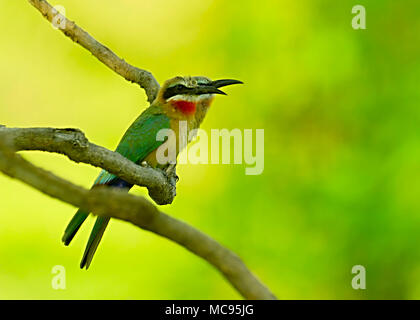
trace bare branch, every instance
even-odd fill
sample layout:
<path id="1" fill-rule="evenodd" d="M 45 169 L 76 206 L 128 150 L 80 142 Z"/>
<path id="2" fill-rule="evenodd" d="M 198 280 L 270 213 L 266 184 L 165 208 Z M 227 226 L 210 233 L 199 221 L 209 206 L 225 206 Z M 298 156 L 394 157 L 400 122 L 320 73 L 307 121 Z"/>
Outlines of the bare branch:
<path id="1" fill-rule="evenodd" d="M 208 236 L 198 230 L 159 211 L 153 204 L 142 197 L 137 197 L 113 188 L 102 187 L 88 190 L 71 183 L 31 164 L 13 151 L 12 139 L 19 143 L 19 138 L 6 139 L 7 135 L 2 134 L 0 138 L 0 171 L 13 178 L 18 179 L 50 196 L 99 215 L 104 215 L 130 222 L 139 227 L 167 238 L 179 244 L 211 264 L 224 275 L 227 280 L 235 287 L 242 296 L 248 299 L 275 299 L 275 297 L 247 268 L 238 256 Z M 79 142 L 75 142 L 76 149 Z"/>
<path id="2" fill-rule="evenodd" d="M 172 175 L 166 175 L 162 170 L 139 166 L 118 153 L 109 150 L 103 147 L 90 143 L 83 133 L 77 129 L 37 128 L 14 128 L 0 127 L 0 137 L 3 135 L 13 142 L 16 151 L 27 150 L 35 150 L 59 153 L 65 155 L 70 159 L 76 162 L 81 162 L 93 165 L 104 169 L 131 183 L 148 188 L 150 197 L 159 205 L 171 204 L 176 194 L 176 178 Z"/>
<path id="3" fill-rule="evenodd" d="M 103 45 L 82 29 L 73 22 L 62 15 L 45 0 L 27 0 L 37 9 L 38 9 L 45 18 L 52 23 L 54 18 L 58 15 L 61 20 L 57 27 L 68 37 L 89 51 L 98 59 L 107 66 L 118 74 L 122 76 L 127 80 L 139 84 L 145 91 L 150 103 L 156 98 L 160 85 L 150 72 L 136 67 L 129 64 L 118 56 L 108 48 Z"/>

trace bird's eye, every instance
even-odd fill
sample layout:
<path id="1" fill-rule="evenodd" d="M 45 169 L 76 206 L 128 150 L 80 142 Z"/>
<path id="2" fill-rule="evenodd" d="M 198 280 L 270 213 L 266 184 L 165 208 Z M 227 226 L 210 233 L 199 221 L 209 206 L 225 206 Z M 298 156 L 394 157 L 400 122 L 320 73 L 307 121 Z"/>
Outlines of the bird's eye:
<path id="1" fill-rule="evenodd" d="M 181 94 L 186 90 L 183 89 L 186 89 L 186 86 L 182 84 L 177 84 L 168 88 L 164 94 L 163 98 L 167 99 L 176 95 Z"/>

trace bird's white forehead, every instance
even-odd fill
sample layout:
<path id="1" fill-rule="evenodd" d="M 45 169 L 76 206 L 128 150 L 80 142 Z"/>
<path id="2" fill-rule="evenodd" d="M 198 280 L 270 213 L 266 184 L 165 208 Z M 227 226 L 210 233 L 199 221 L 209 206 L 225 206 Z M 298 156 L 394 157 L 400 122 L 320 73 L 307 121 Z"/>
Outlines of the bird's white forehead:
<path id="1" fill-rule="evenodd" d="M 171 86 L 173 86 L 178 84 L 182 84 L 188 87 L 194 87 L 198 85 L 201 85 L 210 83 L 211 81 L 210 79 L 203 76 L 189 77 L 190 76 L 186 77 L 178 77 L 176 81 L 175 80 Z"/>

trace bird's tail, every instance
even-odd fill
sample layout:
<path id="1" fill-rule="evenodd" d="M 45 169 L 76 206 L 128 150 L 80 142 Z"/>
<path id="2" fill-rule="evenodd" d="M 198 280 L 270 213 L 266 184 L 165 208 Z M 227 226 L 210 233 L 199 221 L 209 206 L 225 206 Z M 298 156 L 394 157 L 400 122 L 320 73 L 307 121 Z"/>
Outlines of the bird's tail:
<path id="1" fill-rule="evenodd" d="M 82 259 L 80 264 L 80 268 L 84 268 L 88 269 L 95 253 L 98 246 L 100 242 L 104 232 L 109 222 L 110 218 L 101 216 L 97 217 L 96 221 L 91 233 Z"/>
<path id="2" fill-rule="evenodd" d="M 110 219 L 109 217 L 101 216 L 97 218 L 89 239 L 81 262 L 79 267 L 88 269 Z M 89 212 L 79 209 L 73 217 L 66 229 L 62 238 L 62 240 L 65 245 L 69 245 L 71 241 L 81 226 L 88 216 Z M 111 187 L 122 188 L 128 191 L 132 186 L 132 185 L 104 171 L 102 171 L 94 184 L 94 188 L 97 185 L 107 185 Z"/>
<path id="3" fill-rule="evenodd" d="M 89 213 L 79 209 L 73 217 L 66 229 L 62 238 L 62 242 L 67 246 L 68 246 L 80 227 L 86 219 L 88 217 Z"/>
<path id="4" fill-rule="evenodd" d="M 98 217 L 93 228 L 84 253 L 82 260 L 80 264 L 80 268 L 84 268 L 88 269 L 105 230 L 107 226 L 110 219 L 109 217 Z M 74 236 L 77 232 L 89 214 L 79 209 L 72 219 L 68 225 L 62 238 L 62 240 L 65 245 L 69 245 Z"/>

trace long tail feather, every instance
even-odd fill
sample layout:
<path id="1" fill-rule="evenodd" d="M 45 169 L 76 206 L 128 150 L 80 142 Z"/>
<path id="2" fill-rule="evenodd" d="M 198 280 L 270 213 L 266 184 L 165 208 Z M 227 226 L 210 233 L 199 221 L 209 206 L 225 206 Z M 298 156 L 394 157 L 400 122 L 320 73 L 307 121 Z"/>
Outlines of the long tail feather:
<path id="1" fill-rule="evenodd" d="M 73 217 L 66 228 L 66 229 L 62 238 L 62 241 L 66 246 L 69 245 L 75 235 L 81 226 L 88 216 L 90 212 L 86 212 L 79 209 Z M 95 181 L 92 187 L 99 184 L 107 184 L 113 181 L 116 176 L 111 174 L 104 170 L 103 169 Z"/>
<path id="2" fill-rule="evenodd" d="M 86 267 L 88 269 L 105 230 L 109 222 L 110 218 L 106 217 L 98 217 L 96 221 L 87 244 L 80 266 L 82 268 Z M 66 229 L 62 238 L 62 240 L 65 245 L 69 245 L 75 235 L 90 213 L 79 209 L 73 217 Z M 112 187 L 126 189 L 127 193 L 133 185 L 123 180 L 118 178 L 114 175 L 110 174 L 103 170 L 95 182 L 93 188 L 97 185 L 105 185 Z"/>
<path id="3" fill-rule="evenodd" d="M 109 222 L 110 218 L 108 217 L 98 217 L 96 221 L 87 244 L 83 257 L 80 264 L 80 268 L 84 268 L 88 269 L 95 253 L 98 246 L 100 242 L 104 232 Z"/>
<path id="4" fill-rule="evenodd" d="M 66 229 L 62 238 L 62 242 L 67 246 L 68 246 L 80 227 L 86 219 L 90 213 L 86 212 L 85 212 L 80 209 L 79 209 L 73 217 Z"/>

